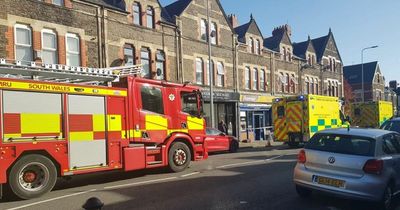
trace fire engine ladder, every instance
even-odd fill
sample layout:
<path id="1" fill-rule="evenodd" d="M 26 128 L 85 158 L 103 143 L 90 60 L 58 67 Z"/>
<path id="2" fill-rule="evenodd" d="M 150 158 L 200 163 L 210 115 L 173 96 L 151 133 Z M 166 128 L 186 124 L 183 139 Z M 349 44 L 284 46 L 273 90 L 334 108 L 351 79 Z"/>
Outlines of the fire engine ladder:
<path id="1" fill-rule="evenodd" d="M 78 67 L 56 64 L 39 64 L 35 62 L 30 62 L 4 59 L 0 59 L 0 77 L 6 78 L 29 79 L 52 82 L 73 83 L 79 84 L 100 85 L 111 85 L 111 82 L 115 82 L 119 81 L 119 78 L 129 75 L 138 75 L 141 71 L 141 65 L 135 65 L 104 68 L 96 68 Z"/>

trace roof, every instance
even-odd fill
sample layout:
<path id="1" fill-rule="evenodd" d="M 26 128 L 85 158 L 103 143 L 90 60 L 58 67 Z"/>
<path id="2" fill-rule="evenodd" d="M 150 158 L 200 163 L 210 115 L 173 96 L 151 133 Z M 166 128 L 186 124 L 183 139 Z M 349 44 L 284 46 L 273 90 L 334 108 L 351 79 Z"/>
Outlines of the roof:
<path id="1" fill-rule="evenodd" d="M 174 18 L 176 16 L 180 16 L 189 5 L 190 4 L 192 0 L 178 0 L 166 6 L 165 7 L 166 10 L 170 16 L 170 17 Z"/>
<path id="2" fill-rule="evenodd" d="M 319 61 L 321 60 L 326 48 L 326 46 L 330 36 L 330 32 L 328 35 L 314 39 L 311 40 L 316 52 L 318 62 Z"/>
<path id="3" fill-rule="evenodd" d="M 294 43 L 292 44 L 293 48 L 293 51 L 294 55 L 295 55 L 301 58 L 306 59 L 305 55 L 307 50 L 310 43 L 310 40 L 309 40 L 302 42 L 298 43 Z"/>
<path id="4" fill-rule="evenodd" d="M 275 51 L 279 52 L 280 51 L 279 48 L 280 43 L 283 37 L 284 33 L 280 33 L 276 36 L 272 36 L 265 39 L 264 40 L 264 46 L 269 49 Z"/>
<path id="5" fill-rule="evenodd" d="M 344 66 L 343 69 L 344 74 L 343 75 L 344 77 L 350 85 L 363 83 L 362 82 L 361 75 L 362 68 L 362 64 L 358 64 L 356 65 Z M 372 83 L 374 76 L 378 66 L 378 62 L 376 60 L 375 62 L 365 63 L 363 64 L 364 78 L 364 82 L 368 84 Z"/>
<path id="6" fill-rule="evenodd" d="M 101 6 L 103 6 L 110 9 L 117 10 L 123 12 L 127 12 L 126 9 L 125 1 L 123 0 L 82 0 L 86 2 L 87 2 Z"/>
<path id="7" fill-rule="evenodd" d="M 390 133 L 394 133 L 391 131 L 383 130 L 379 129 L 361 128 L 350 128 L 349 130 L 346 128 L 341 128 L 337 129 L 326 129 L 318 132 L 318 133 L 329 134 L 349 135 L 351 135 L 363 137 L 369 137 L 376 138 L 384 135 Z"/>
<path id="8" fill-rule="evenodd" d="M 247 32 L 251 22 L 250 20 L 248 23 L 242 25 L 235 28 L 234 30 L 235 32 L 238 36 L 239 41 L 243 42 L 244 44 L 245 42 L 245 35 Z"/>

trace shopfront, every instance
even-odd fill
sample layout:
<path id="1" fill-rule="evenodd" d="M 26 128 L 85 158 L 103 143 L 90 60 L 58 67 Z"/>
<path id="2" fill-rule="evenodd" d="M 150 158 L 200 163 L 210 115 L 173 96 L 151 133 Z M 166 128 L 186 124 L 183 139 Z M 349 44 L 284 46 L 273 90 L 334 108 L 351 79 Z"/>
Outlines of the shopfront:
<path id="1" fill-rule="evenodd" d="M 237 136 L 237 127 L 238 123 L 237 116 L 237 105 L 239 101 L 240 97 L 239 93 L 229 92 L 214 91 L 213 97 L 214 103 L 214 119 L 215 127 L 218 128 L 218 124 L 222 119 L 226 123 L 227 129 L 227 133 L 233 136 Z M 206 123 L 207 127 L 211 127 L 211 119 L 210 115 L 211 111 L 210 102 L 210 94 L 209 90 L 203 90 L 202 93 L 204 101 L 204 108 Z"/>
<path id="2" fill-rule="evenodd" d="M 272 126 L 272 116 L 271 109 L 273 97 L 271 96 L 242 95 L 241 94 L 239 107 L 240 111 L 240 139 L 243 140 L 254 141 L 258 141 L 267 140 L 267 133 L 271 130 Z"/>

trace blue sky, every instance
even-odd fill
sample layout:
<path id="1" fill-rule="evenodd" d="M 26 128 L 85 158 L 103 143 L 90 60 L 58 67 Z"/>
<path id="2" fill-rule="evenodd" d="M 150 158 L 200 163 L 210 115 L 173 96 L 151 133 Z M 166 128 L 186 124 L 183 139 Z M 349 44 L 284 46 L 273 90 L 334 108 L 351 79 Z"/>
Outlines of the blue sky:
<path id="1" fill-rule="evenodd" d="M 274 27 L 288 23 L 292 28 L 292 42 L 298 42 L 305 41 L 308 35 L 314 38 L 326 35 L 331 27 L 342 58 L 345 65 L 348 65 L 361 63 L 361 48 L 378 44 L 379 48 L 368 50 L 364 52 L 364 62 L 374 61 L 378 61 L 387 83 L 391 80 L 396 80 L 400 82 L 400 0 L 336 0 L 332 1 L 324 0 L 220 0 L 227 14 L 235 13 L 239 19 L 239 24 L 243 24 L 249 21 L 250 14 L 252 13 L 265 37 L 270 37 Z M 160 0 L 161 4 L 164 6 L 176 0 Z"/>

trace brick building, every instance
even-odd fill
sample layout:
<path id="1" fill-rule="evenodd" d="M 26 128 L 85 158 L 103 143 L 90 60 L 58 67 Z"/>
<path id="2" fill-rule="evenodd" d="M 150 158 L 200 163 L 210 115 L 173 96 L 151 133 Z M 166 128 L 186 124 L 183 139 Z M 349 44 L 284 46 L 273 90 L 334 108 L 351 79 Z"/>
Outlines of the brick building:
<path id="1" fill-rule="evenodd" d="M 270 37 L 265 37 L 260 30 L 255 19 L 251 17 L 247 23 L 240 26 L 235 15 L 227 16 L 219 0 L 209 0 L 210 27 L 207 23 L 207 6 L 205 0 L 179 0 L 164 7 L 156 0 L 2 0 L 0 5 L 3 9 L 0 13 L 0 57 L 12 60 L 22 60 L 27 63 L 32 61 L 51 64 L 57 63 L 74 66 L 107 67 L 134 64 L 143 64 L 143 77 L 183 83 L 189 81 L 201 87 L 204 95 L 207 122 L 210 126 L 210 73 L 213 72 L 215 123 L 224 120 L 228 125 L 228 132 L 244 139 L 264 139 L 263 128 L 271 125 L 270 108 L 274 97 L 311 93 L 325 95 L 343 96 L 342 83 L 342 61 L 331 31 L 325 36 L 296 43 L 291 40 L 292 30 L 288 25 L 276 27 Z M 208 59 L 208 27 L 211 32 L 211 71 Z"/>

